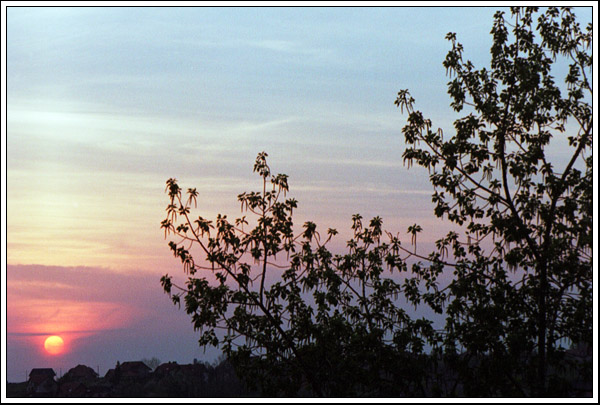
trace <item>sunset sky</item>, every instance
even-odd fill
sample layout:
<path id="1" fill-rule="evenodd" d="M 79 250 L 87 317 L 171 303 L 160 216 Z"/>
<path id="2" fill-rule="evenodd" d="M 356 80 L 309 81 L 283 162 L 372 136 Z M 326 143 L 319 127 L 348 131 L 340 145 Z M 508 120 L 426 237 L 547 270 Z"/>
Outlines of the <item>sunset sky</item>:
<path id="1" fill-rule="evenodd" d="M 8 382 L 23 381 L 31 367 L 52 367 L 63 372 L 80 363 L 99 369 L 101 376 L 118 361 L 157 357 L 163 361 L 191 362 L 194 358 L 213 361 L 218 354 L 200 349 L 188 317 L 171 304 L 158 282 L 165 272 L 182 277 L 180 263 L 173 258 L 160 227 L 168 200 L 164 193 L 165 181 L 174 176 L 183 188 L 196 187 L 199 193 L 197 215 L 212 219 L 220 212 L 234 218 L 241 214 L 236 195 L 259 188 L 260 184 L 252 169 L 257 152 L 267 151 L 272 171 L 289 175 L 291 196 L 299 201 L 295 223 L 313 220 L 322 229 L 337 228 L 341 233 L 331 246 L 341 248 L 349 235 L 352 214 L 360 213 L 366 218 L 382 216 L 386 230 L 406 236 L 406 228 L 416 222 L 424 227 L 423 244 L 437 240 L 447 228 L 433 219 L 430 188 L 425 170 L 404 167 L 401 156 L 404 148 L 401 130 L 406 118 L 393 104 L 398 90 L 409 88 L 418 108 L 433 120 L 434 126 L 449 129 L 457 117 L 449 107 L 443 61 L 450 46 L 444 36 L 454 31 L 477 68 L 489 62 L 493 8 L 31 8 L 7 7 L 6 13 L 6 129 L 3 148 L 6 165 L 6 274 L 6 369 Z M 44 338 L 58 334 L 66 341 L 63 353 L 51 356 L 44 351 Z M 592 8 L 577 9 L 582 25 L 592 20 Z"/>

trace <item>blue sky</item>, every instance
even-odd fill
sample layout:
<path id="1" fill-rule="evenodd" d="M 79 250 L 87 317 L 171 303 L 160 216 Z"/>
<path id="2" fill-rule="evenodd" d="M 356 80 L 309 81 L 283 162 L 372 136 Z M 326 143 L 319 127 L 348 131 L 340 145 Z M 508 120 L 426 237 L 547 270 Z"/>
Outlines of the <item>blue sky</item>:
<path id="1" fill-rule="evenodd" d="M 448 79 L 442 64 L 450 45 L 444 35 L 454 31 L 475 66 L 487 65 L 491 38 L 489 33 L 496 8 L 469 7 L 329 8 L 28 8 L 8 7 L 6 28 L 7 172 L 7 261 L 16 287 L 28 282 L 30 292 L 45 265 L 49 282 L 64 283 L 82 266 L 88 266 L 98 274 L 94 297 L 116 282 L 131 286 L 181 270 L 168 249 L 159 226 L 168 200 L 163 192 L 166 179 L 176 176 L 182 187 L 196 187 L 200 193 L 198 214 L 211 219 L 219 212 L 239 216 L 237 194 L 259 188 L 259 178 L 251 172 L 257 152 L 267 151 L 272 170 L 290 175 L 291 195 L 300 202 L 295 223 L 313 220 L 322 228 L 337 228 L 341 234 L 336 243 L 342 247 L 350 230 L 352 213 L 360 213 L 366 218 L 381 215 L 386 229 L 405 235 L 407 226 L 420 222 L 424 229 L 423 241 L 434 241 L 442 235 L 446 225 L 434 222 L 427 173 L 417 168 L 408 169 L 402 165 L 404 115 L 393 105 L 398 91 L 407 87 L 434 127 L 450 128 L 454 119 L 446 89 Z M 162 343 L 184 335 L 185 343 L 166 351 L 167 358 L 156 353 L 160 343 L 149 341 L 147 353 L 131 346 L 134 356 L 179 360 L 199 357 L 196 338 L 185 319 L 169 330 L 161 330 L 162 323 L 173 319 L 173 309 L 157 283 L 143 284 L 142 301 L 166 307 L 156 315 L 135 314 Z M 132 346 L 137 339 L 125 321 L 106 328 L 118 342 L 119 330 L 123 330 L 123 341 Z M 28 342 L 15 335 L 8 342 L 19 349 L 10 354 L 13 360 L 29 350 Z M 35 366 L 36 359 L 10 367 L 8 377 L 19 380 L 24 368 Z M 103 361 L 101 351 L 85 343 L 90 364 Z M 17 303 L 27 299 L 27 288 L 8 288 Z M 112 303 L 136 305 L 123 291 Z M 591 20 L 591 7 L 577 11 L 583 22 Z M 112 357 L 102 368 L 114 365 Z M 68 295 L 76 303 L 82 297 Z"/>
<path id="2" fill-rule="evenodd" d="M 267 150 L 274 171 L 287 173 L 306 219 L 327 220 L 323 227 L 348 228 L 350 216 L 357 211 L 368 217 L 380 215 L 399 227 L 397 212 L 399 203 L 425 221 L 430 211 L 418 212 L 430 198 L 424 172 L 407 172 L 401 163 L 403 117 L 393 104 L 398 89 L 410 88 L 417 101 L 442 125 L 450 123 L 445 73 L 441 63 L 449 47 L 444 34 L 455 30 L 476 61 L 491 42 L 488 33 L 494 8 L 92 8 L 9 8 L 7 23 L 8 179 L 9 211 L 9 262 L 27 263 L 40 240 L 24 236 L 37 227 L 40 234 L 55 234 L 47 218 L 63 217 L 69 230 L 56 235 L 52 252 L 63 252 L 50 265 L 80 265 L 82 257 L 98 266 L 109 260 L 97 247 L 115 248 L 114 243 L 137 243 L 116 235 L 130 205 L 148 226 L 140 238 L 143 245 L 162 243 L 148 237 L 161 214 L 161 188 L 167 178 L 176 176 L 186 186 L 197 186 L 213 215 L 221 208 L 237 208 L 235 196 L 253 185 L 251 169 L 256 153 Z M 99 228 L 103 228 L 96 238 L 82 237 Z M 73 210 L 82 216 L 73 222 Z M 60 262 L 66 254 L 72 261 Z M 64 237 L 71 241 L 58 246 Z"/>

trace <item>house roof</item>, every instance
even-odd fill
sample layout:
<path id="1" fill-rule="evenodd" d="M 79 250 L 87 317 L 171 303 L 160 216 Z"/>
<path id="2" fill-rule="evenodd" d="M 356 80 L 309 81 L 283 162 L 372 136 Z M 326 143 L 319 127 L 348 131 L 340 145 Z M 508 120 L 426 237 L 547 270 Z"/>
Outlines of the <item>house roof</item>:
<path id="1" fill-rule="evenodd" d="M 47 380 L 51 380 L 54 381 L 56 374 L 52 368 L 35 368 L 30 371 L 29 377 L 29 381 L 37 385 L 42 383 Z"/>
<path id="2" fill-rule="evenodd" d="M 30 377 L 33 376 L 41 375 L 54 377 L 56 374 L 52 368 L 35 368 L 33 369 L 32 369 L 29 375 Z"/>
<path id="3" fill-rule="evenodd" d="M 173 362 L 167 362 L 169 363 L 164 363 L 159 365 L 154 371 L 154 374 L 159 375 L 165 375 L 169 373 L 174 370 L 178 370 L 180 367 L 179 363 Z"/>
<path id="4" fill-rule="evenodd" d="M 125 377 L 133 377 L 140 376 L 148 374 L 152 371 L 147 365 L 140 361 L 132 361 L 130 362 L 124 362 L 120 364 L 121 375 Z"/>
<path id="5" fill-rule="evenodd" d="M 84 365 L 81 365 L 81 364 L 74 367 L 67 372 L 64 377 L 71 378 L 96 378 L 98 375 L 91 367 Z"/>
<path id="6" fill-rule="evenodd" d="M 127 362 L 120 363 L 121 371 L 151 371 L 150 367 L 149 367 L 144 363 L 141 361 L 131 361 Z"/>

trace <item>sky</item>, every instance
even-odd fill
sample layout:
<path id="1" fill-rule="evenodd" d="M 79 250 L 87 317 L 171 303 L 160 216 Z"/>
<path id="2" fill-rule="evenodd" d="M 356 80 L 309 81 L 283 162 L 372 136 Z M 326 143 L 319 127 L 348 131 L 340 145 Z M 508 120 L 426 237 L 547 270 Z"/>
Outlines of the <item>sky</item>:
<path id="1" fill-rule="evenodd" d="M 342 247 L 349 236 L 352 214 L 383 217 L 385 229 L 405 235 L 408 225 L 422 224 L 424 244 L 437 240 L 448 226 L 433 219 L 430 188 L 425 170 L 404 167 L 401 156 L 404 148 L 401 130 L 406 117 L 393 105 L 398 91 L 407 88 L 436 127 L 448 128 L 457 116 L 450 110 L 446 86 L 448 79 L 442 63 L 450 47 L 444 36 L 454 31 L 476 67 L 489 62 L 490 32 L 495 7 L 297 8 L 7 7 L 6 12 L 6 123 L 5 127 L 6 201 L 6 250 L 3 259 L 6 281 L 6 370 L 8 382 L 23 381 L 31 367 L 52 367 L 63 372 L 78 364 L 87 364 L 103 374 L 118 361 L 157 357 L 163 361 L 214 360 L 219 353 L 200 349 L 188 317 L 172 305 L 158 282 L 163 274 L 181 275 L 180 263 L 172 257 L 160 226 L 168 200 L 164 192 L 165 180 L 176 177 L 183 188 L 196 187 L 199 193 L 197 215 L 214 219 L 218 213 L 239 217 L 238 193 L 260 189 L 260 179 L 251 172 L 257 152 L 266 151 L 273 172 L 289 174 L 290 195 L 299 201 L 295 222 L 315 221 L 320 229 L 337 228 L 341 233 L 332 246 Z M 58 333 L 65 339 L 65 353 L 51 356 L 43 351 L 43 339 Z M 577 12 L 584 22 L 591 21 L 591 7 Z"/>

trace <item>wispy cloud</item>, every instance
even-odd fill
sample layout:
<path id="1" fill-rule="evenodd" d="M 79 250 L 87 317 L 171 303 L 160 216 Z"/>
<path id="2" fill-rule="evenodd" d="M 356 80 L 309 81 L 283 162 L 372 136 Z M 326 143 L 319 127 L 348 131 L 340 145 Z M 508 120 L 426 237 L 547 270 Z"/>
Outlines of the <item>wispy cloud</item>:
<path id="1" fill-rule="evenodd" d="M 322 47 L 316 47 L 307 45 L 300 41 L 294 40 L 270 39 L 244 39 L 240 38 L 230 39 L 217 38 L 213 39 L 195 39 L 189 38 L 187 39 L 178 39 L 172 42 L 178 46 L 202 48 L 219 49 L 251 48 L 280 53 L 295 54 L 318 57 L 322 57 L 333 54 L 333 50 Z"/>
<path id="2" fill-rule="evenodd" d="M 297 41 L 282 40 L 276 39 L 267 39 L 265 40 L 260 40 L 241 42 L 240 44 L 245 46 L 277 52 L 281 53 L 302 55 L 308 57 L 317 58 L 323 60 L 327 57 L 333 55 L 333 50 L 320 47 L 311 47 Z"/>

